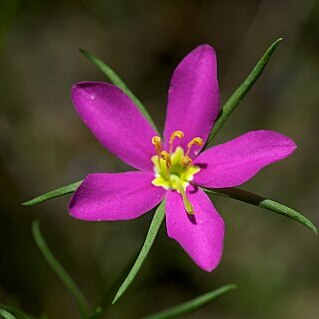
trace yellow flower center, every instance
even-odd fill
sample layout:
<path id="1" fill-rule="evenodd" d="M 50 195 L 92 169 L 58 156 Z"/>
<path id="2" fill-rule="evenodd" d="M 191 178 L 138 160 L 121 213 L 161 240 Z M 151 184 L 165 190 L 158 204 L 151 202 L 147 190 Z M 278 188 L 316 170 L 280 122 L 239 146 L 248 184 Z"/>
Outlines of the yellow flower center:
<path id="1" fill-rule="evenodd" d="M 189 156 L 191 149 L 194 144 L 201 145 L 203 144 L 203 140 L 199 137 L 195 137 L 188 143 L 186 152 L 184 154 L 184 149 L 179 146 L 173 152 L 173 143 L 175 138 L 183 138 L 185 134 L 181 131 L 176 131 L 172 133 L 169 142 L 169 152 L 163 150 L 160 137 L 156 136 L 152 137 L 152 143 L 155 147 L 156 153 L 151 159 L 154 164 L 155 177 L 152 181 L 153 185 L 167 189 L 175 190 L 181 194 L 186 211 L 190 214 L 194 214 L 193 208 L 186 195 L 185 191 L 191 180 L 193 180 L 195 174 L 200 171 L 200 167 L 193 165 L 192 160 Z"/>

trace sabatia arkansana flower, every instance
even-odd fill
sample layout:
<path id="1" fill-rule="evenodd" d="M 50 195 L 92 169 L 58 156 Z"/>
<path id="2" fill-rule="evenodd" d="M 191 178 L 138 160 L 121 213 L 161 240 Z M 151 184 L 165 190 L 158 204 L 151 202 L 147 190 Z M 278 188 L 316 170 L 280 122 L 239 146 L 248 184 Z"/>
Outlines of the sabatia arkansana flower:
<path id="1" fill-rule="evenodd" d="M 249 180 L 264 167 L 289 156 L 296 148 L 294 141 L 288 137 L 276 132 L 267 130 L 251 131 L 225 143 L 201 152 L 217 117 L 220 105 L 216 57 L 214 49 L 208 45 L 201 45 L 188 54 L 177 67 L 172 77 L 169 90 L 167 111 L 163 139 L 157 133 L 131 100 L 117 87 L 108 83 L 94 82 L 84 82 L 76 84 L 72 89 L 72 100 L 79 115 L 100 143 L 126 163 L 139 170 L 120 173 L 105 173 L 89 174 L 76 191 L 69 204 L 69 212 L 73 217 L 90 221 L 134 219 L 151 210 L 165 198 L 166 223 L 168 236 L 176 240 L 195 262 L 198 266 L 207 271 L 212 271 L 219 263 L 222 255 L 224 232 L 224 223 L 205 192 L 199 187 L 222 188 L 238 186 Z"/>

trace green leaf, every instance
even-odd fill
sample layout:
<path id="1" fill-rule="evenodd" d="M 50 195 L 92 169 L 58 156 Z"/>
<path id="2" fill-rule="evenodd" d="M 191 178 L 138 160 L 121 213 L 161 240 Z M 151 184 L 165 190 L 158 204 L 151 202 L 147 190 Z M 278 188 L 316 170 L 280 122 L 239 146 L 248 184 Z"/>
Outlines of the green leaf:
<path id="1" fill-rule="evenodd" d="M 158 130 L 154 122 L 144 106 L 141 102 L 132 92 L 126 85 L 120 77 L 106 64 L 103 61 L 96 57 L 92 54 L 80 48 L 80 52 L 88 59 L 95 64 L 100 71 L 115 85 L 121 89 L 132 101 L 138 108 L 140 111 L 154 128 L 158 133 Z"/>
<path id="2" fill-rule="evenodd" d="M 29 206 L 33 205 L 38 204 L 45 201 L 50 200 L 50 199 L 62 196 L 75 192 L 75 191 L 79 186 L 82 182 L 83 181 L 80 181 L 73 183 L 51 191 L 42 195 L 41 195 L 26 202 L 22 203 L 22 205 Z"/>
<path id="3" fill-rule="evenodd" d="M 76 284 L 71 277 L 62 266 L 59 262 L 54 256 L 48 247 L 41 233 L 40 228 L 39 221 L 35 220 L 32 225 L 32 230 L 35 241 L 38 247 L 43 255 L 45 259 L 51 267 L 74 298 L 76 302 L 77 306 L 82 318 L 85 319 L 89 317 L 88 314 L 87 304 L 85 299 L 82 293 Z"/>
<path id="4" fill-rule="evenodd" d="M 275 201 L 252 193 L 241 189 L 235 188 L 227 188 L 215 189 L 201 188 L 206 192 L 234 199 L 254 205 L 271 211 L 285 216 L 305 226 L 316 234 L 317 234 L 317 229 L 310 220 L 297 211 L 285 205 Z"/>
<path id="5" fill-rule="evenodd" d="M 215 290 L 200 296 L 196 298 L 177 306 L 168 309 L 152 315 L 146 317 L 143 319 L 163 319 L 176 318 L 198 310 L 214 300 L 219 297 L 236 288 L 236 285 L 230 284 L 221 287 Z"/>
<path id="6" fill-rule="evenodd" d="M 211 132 L 206 144 L 205 148 L 209 147 L 214 137 L 218 132 L 243 98 L 244 98 L 256 81 L 260 76 L 265 68 L 271 57 L 278 45 L 282 40 L 282 38 L 279 38 L 270 46 L 255 66 L 248 76 L 244 81 L 236 90 L 226 102 L 223 106 L 221 110 L 220 114 Z"/>
<path id="7" fill-rule="evenodd" d="M 117 292 L 112 302 L 112 304 L 116 303 L 121 297 L 130 285 L 136 276 L 145 260 L 153 244 L 162 223 L 164 219 L 165 213 L 165 200 L 163 200 L 156 210 L 149 229 L 146 238 L 139 254 L 132 268 L 124 281 Z"/>
<path id="8" fill-rule="evenodd" d="M 0 304 L 0 318 L 2 315 L 4 319 L 35 319 L 35 317 L 33 317 L 24 313 L 21 311 L 11 306 Z"/>
<path id="9" fill-rule="evenodd" d="M 17 318 L 10 313 L 5 310 L 1 309 L 0 310 L 0 316 L 3 316 L 4 319 L 19 319 Z"/>

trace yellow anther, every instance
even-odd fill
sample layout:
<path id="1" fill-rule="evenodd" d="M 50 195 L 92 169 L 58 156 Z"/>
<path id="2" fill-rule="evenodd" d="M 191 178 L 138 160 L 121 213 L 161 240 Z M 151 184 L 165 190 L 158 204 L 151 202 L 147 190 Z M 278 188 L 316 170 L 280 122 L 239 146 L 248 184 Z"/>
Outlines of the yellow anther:
<path id="1" fill-rule="evenodd" d="M 171 134 L 169 142 L 170 148 L 169 147 L 169 152 L 172 153 L 173 149 L 173 144 L 174 140 L 176 137 L 180 139 L 184 137 L 184 132 L 180 130 L 176 130 L 178 131 L 175 131 Z"/>
<path id="2" fill-rule="evenodd" d="M 187 145 L 187 150 L 185 156 L 185 157 L 189 156 L 192 146 L 196 144 L 200 146 L 203 144 L 203 139 L 199 137 L 196 137 L 192 139 Z"/>
<path id="3" fill-rule="evenodd" d="M 171 135 L 169 142 L 169 144 L 172 144 L 173 142 L 176 137 L 180 138 L 180 139 L 184 137 L 184 135 L 183 131 L 177 130 L 178 131 L 174 131 Z"/>
<path id="4" fill-rule="evenodd" d="M 190 166 L 192 163 L 192 159 L 188 156 L 183 156 L 181 160 L 181 164 L 186 167 Z"/>
<path id="5" fill-rule="evenodd" d="M 154 136 L 152 139 L 152 144 L 154 145 L 158 156 L 160 156 L 160 154 L 162 150 L 161 138 L 158 136 Z"/>
<path id="6" fill-rule="evenodd" d="M 154 136 L 152 139 L 152 143 L 154 146 L 161 145 L 161 138 L 158 136 Z"/>
<path id="7" fill-rule="evenodd" d="M 162 158 L 163 158 L 166 163 L 167 168 L 170 168 L 171 166 L 171 159 L 170 154 L 166 151 L 165 150 L 160 153 L 160 154 Z"/>
<path id="8" fill-rule="evenodd" d="M 203 144 L 203 139 L 199 137 L 197 137 L 193 138 L 188 144 L 187 147 L 190 148 L 195 144 L 199 145 L 199 146 Z"/>

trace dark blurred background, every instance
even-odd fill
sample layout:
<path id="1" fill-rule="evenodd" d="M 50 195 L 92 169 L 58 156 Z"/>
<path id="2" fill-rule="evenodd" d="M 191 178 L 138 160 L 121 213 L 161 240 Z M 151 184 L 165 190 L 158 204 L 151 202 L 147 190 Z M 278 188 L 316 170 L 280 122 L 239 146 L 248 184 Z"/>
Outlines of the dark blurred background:
<path id="1" fill-rule="evenodd" d="M 146 105 L 157 123 L 163 127 L 169 79 L 174 68 L 184 55 L 200 43 L 209 43 L 217 49 L 221 92 L 223 102 L 241 82 L 268 46 L 279 37 L 284 38 L 262 76 L 216 138 L 216 143 L 226 141 L 247 131 L 261 128 L 276 130 L 294 138 L 300 148 L 291 158 L 267 168 L 243 188 L 280 201 L 299 210 L 319 225 L 318 171 L 319 65 L 319 1 L 315 0 L 249 0 L 178 1 L 68 0 L 0 0 L 0 302 L 20 307 L 35 315 L 45 312 L 52 318 L 77 318 L 77 313 L 73 301 L 40 254 L 33 241 L 31 233 L 31 220 L 38 218 L 48 244 L 87 295 L 92 306 L 99 302 L 107 288 L 140 248 L 150 223 L 151 214 L 129 222 L 88 223 L 69 218 L 66 207 L 68 198 L 61 198 L 33 207 L 22 207 L 19 203 L 44 192 L 81 179 L 89 172 L 108 172 L 123 171 L 128 168 L 104 149 L 94 138 L 76 115 L 69 97 L 70 86 L 79 80 L 104 80 L 103 75 L 79 53 L 78 48 L 83 48 L 102 58 L 120 74 L 129 86 Z M 223 259 L 217 270 L 210 274 L 199 270 L 174 241 L 167 238 L 163 226 L 147 261 L 137 278 L 121 301 L 109 309 L 106 318 L 137 318 L 182 302 L 226 283 L 236 283 L 240 288 L 188 318 L 298 319 L 317 318 L 319 311 L 319 268 L 318 239 L 306 228 L 283 217 L 230 199 L 212 197 L 215 205 L 226 221 L 227 229 Z"/>

